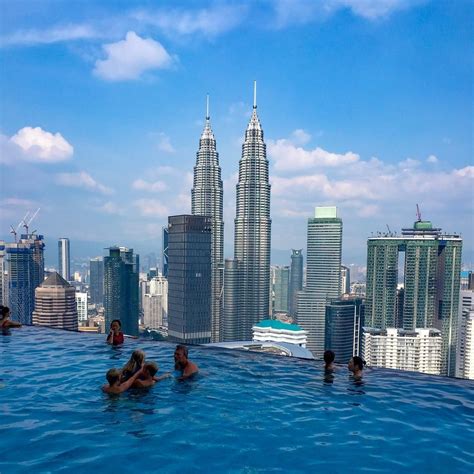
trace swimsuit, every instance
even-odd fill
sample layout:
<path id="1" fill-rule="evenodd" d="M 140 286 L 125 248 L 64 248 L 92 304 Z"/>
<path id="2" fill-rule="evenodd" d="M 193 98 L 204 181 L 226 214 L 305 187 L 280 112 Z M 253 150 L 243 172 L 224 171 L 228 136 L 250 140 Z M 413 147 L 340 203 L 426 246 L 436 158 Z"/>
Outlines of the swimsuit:
<path id="1" fill-rule="evenodd" d="M 119 345 L 124 343 L 124 336 L 122 332 L 121 333 L 120 331 L 118 335 L 113 334 L 112 343 L 112 345 Z"/>

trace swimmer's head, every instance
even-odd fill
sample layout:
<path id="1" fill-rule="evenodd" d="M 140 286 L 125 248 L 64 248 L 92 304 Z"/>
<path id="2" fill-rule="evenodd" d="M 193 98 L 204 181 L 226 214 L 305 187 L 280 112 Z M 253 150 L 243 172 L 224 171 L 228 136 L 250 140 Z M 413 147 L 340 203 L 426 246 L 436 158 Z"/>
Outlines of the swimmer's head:
<path id="1" fill-rule="evenodd" d="M 142 365 L 145 359 L 145 352 L 139 349 L 137 349 L 132 353 L 131 360 L 140 366 Z"/>
<path id="2" fill-rule="evenodd" d="M 182 368 L 186 365 L 188 357 L 188 350 L 186 346 L 179 344 L 181 345 L 177 345 L 174 353 L 175 367 L 176 368 Z"/>
<path id="3" fill-rule="evenodd" d="M 121 376 L 121 372 L 119 369 L 113 368 L 109 370 L 108 370 L 106 374 L 106 378 L 110 386 L 114 385 L 115 384 L 120 381 Z"/>
<path id="4" fill-rule="evenodd" d="M 114 331 L 117 331 L 121 329 L 121 321 L 118 319 L 113 319 L 110 325 L 110 329 Z"/>
<path id="5" fill-rule="evenodd" d="M 348 368 L 351 372 L 358 371 L 362 371 L 364 366 L 364 362 L 362 358 L 358 356 L 353 356 L 350 360 L 348 364 Z"/>
<path id="6" fill-rule="evenodd" d="M 0 306 L 0 319 L 8 318 L 10 315 L 10 311 L 9 307 L 5 306 L 1 305 L 3 306 Z"/>
<path id="7" fill-rule="evenodd" d="M 146 362 L 143 368 L 143 370 L 149 374 L 152 377 L 156 374 L 158 370 L 158 366 L 155 362 L 151 361 L 147 362 Z"/>
<path id="8" fill-rule="evenodd" d="M 335 354 L 334 352 L 330 350 L 326 350 L 324 353 L 324 360 L 326 364 L 327 365 L 331 364 L 334 362 L 335 358 Z"/>

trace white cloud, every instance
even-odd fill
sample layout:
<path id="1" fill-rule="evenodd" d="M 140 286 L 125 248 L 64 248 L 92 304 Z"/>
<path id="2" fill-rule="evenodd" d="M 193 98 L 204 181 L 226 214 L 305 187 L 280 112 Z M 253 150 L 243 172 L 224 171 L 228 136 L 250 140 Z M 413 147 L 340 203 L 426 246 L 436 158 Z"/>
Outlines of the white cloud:
<path id="1" fill-rule="evenodd" d="M 343 154 L 329 152 L 319 147 L 311 150 L 306 150 L 302 147 L 296 146 L 288 139 L 279 139 L 275 141 L 269 139 L 267 147 L 269 155 L 273 160 L 275 164 L 275 169 L 280 170 L 299 170 L 308 169 L 316 167 L 336 167 L 353 163 L 359 160 L 359 155 L 349 151 Z"/>
<path id="2" fill-rule="evenodd" d="M 124 210 L 122 207 L 115 203 L 111 201 L 106 201 L 103 205 L 99 206 L 98 210 L 101 212 L 112 215 L 122 215 L 124 214 Z"/>
<path id="3" fill-rule="evenodd" d="M 112 189 L 103 185 L 97 181 L 85 171 L 81 171 L 76 173 L 58 173 L 56 176 L 56 182 L 61 185 L 69 187 L 74 187 L 86 189 L 90 191 L 98 192 L 105 195 L 114 193 Z"/>
<path id="4" fill-rule="evenodd" d="M 459 169 L 454 170 L 453 173 L 455 176 L 462 178 L 474 179 L 474 166 L 466 166 L 465 168 Z"/>
<path id="5" fill-rule="evenodd" d="M 423 2 L 419 0 L 333 0 L 329 2 L 331 3 L 335 9 L 340 8 L 349 8 L 354 14 L 365 18 L 371 20 L 387 17 L 394 12 L 412 7 Z"/>
<path id="6" fill-rule="evenodd" d="M 236 28 L 242 22 L 246 15 L 247 10 L 246 6 L 218 4 L 209 8 L 197 10 L 161 9 L 152 11 L 150 10 L 138 10 L 132 14 L 133 18 L 143 23 L 152 25 L 171 37 L 182 36 L 187 36 L 195 34 L 200 34 L 205 36 L 214 37 Z"/>
<path id="7" fill-rule="evenodd" d="M 138 210 L 143 217 L 167 217 L 169 214 L 168 208 L 161 201 L 154 199 L 140 199 L 134 201 L 133 204 Z"/>
<path id="8" fill-rule="evenodd" d="M 132 188 L 138 190 L 156 193 L 160 192 L 165 191 L 168 187 L 165 182 L 161 181 L 149 182 L 142 179 L 136 179 L 132 184 Z"/>
<path id="9" fill-rule="evenodd" d="M 294 144 L 299 145 L 304 145 L 308 143 L 311 139 L 311 135 L 306 132 L 305 130 L 301 129 L 297 129 L 292 132 L 291 136 L 291 140 Z"/>
<path id="10" fill-rule="evenodd" d="M 10 138 L 4 135 L 0 135 L 0 162 L 7 164 L 14 164 L 18 162 L 23 161 L 42 163 L 52 163 L 64 161 L 71 158 L 74 150 L 72 146 L 59 132 L 54 134 L 44 130 L 40 127 L 24 127 Z"/>
<path id="11" fill-rule="evenodd" d="M 164 152 L 169 153 L 175 153 L 175 149 L 171 143 L 170 139 L 165 133 L 161 132 L 158 135 L 158 149 Z"/>
<path id="12" fill-rule="evenodd" d="M 132 31 L 129 31 L 126 35 L 125 39 L 117 42 L 103 45 L 103 48 L 107 56 L 106 59 L 96 61 L 95 66 L 94 73 L 98 76 L 105 80 L 114 81 L 129 80 L 138 79 L 144 72 L 154 69 L 164 69 L 168 68 L 173 64 L 173 60 L 164 47 L 158 42 L 150 38 L 142 38 Z"/>
<path id="13" fill-rule="evenodd" d="M 25 46 L 43 44 L 49 44 L 69 41 L 100 38 L 104 37 L 104 33 L 90 25 L 84 24 L 55 26 L 55 27 L 38 30 L 33 29 L 29 30 L 20 30 L 0 38 L 0 47 L 11 46 Z"/>
<path id="14" fill-rule="evenodd" d="M 426 160 L 429 163 L 433 163 L 431 164 L 437 163 L 439 162 L 438 158 L 434 155 L 429 155 Z"/>

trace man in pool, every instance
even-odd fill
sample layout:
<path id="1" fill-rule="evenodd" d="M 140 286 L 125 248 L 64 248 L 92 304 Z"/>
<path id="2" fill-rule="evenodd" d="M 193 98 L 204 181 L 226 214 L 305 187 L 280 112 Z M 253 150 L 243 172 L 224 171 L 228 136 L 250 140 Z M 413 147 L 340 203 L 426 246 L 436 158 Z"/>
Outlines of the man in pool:
<path id="1" fill-rule="evenodd" d="M 152 387 L 155 383 L 172 376 L 168 373 L 167 373 L 157 377 L 156 374 L 158 370 L 158 366 L 155 362 L 151 361 L 147 361 L 144 365 L 142 369 L 142 374 L 140 378 L 135 380 L 134 385 L 133 383 L 133 388 L 147 388 Z"/>
<path id="2" fill-rule="evenodd" d="M 199 371 L 198 366 L 194 363 L 188 359 L 188 350 L 186 346 L 182 345 L 177 345 L 174 353 L 175 369 L 176 370 L 181 372 L 181 377 L 180 375 L 179 380 L 183 380 L 187 379 L 191 377 Z"/>
<path id="3" fill-rule="evenodd" d="M 335 369 L 334 361 L 335 359 L 335 354 L 334 352 L 330 350 L 326 350 L 323 356 L 325 364 L 325 371 L 328 372 L 333 372 Z"/>
<path id="4" fill-rule="evenodd" d="M 358 356 L 353 356 L 350 360 L 348 364 L 348 370 L 351 371 L 355 380 L 361 380 L 363 372 L 364 362 L 362 358 Z"/>
<path id="5" fill-rule="evenodd" d="M 122 370 L 114 368 L 107 371 L 106 378 L 109 384 L 103 385 L 102 390 L 107 393 L 112 394 L 119 394 L 124 392 L 130 388 L 137 379 L 139 377 L 144 375 L 143 367 L 138 371 L 126 381 L 122 383 L 120 383 L 122 372 Z"/>

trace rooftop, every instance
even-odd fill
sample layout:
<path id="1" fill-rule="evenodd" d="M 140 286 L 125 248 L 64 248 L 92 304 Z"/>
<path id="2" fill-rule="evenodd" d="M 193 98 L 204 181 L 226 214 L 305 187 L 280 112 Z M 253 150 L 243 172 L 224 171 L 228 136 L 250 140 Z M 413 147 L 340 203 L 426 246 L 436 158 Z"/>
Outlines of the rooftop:
<path id="1" fill-rule="evenodd" d="M 295 324 L 285 323 L 281 321 L 277 320 L 273 320 L 268 319 L 264 320 L 263 320 L 253 326 L 255 327 L 266 328 L 270 328 L 280 330 L 299 331 L 303 331 L 303 329 L 299 326 Z"/>

